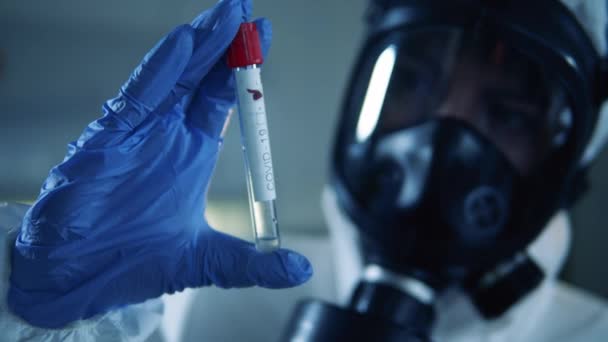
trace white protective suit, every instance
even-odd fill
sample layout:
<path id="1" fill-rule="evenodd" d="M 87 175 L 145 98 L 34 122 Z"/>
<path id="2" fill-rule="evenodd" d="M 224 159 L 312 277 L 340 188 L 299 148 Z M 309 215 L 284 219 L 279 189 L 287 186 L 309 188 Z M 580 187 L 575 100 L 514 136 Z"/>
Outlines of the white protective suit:
<path id="1" fill-rule="evenodd" d="M 356 232 L 352 224 L 337 206 L 335 195 L 329 187 L 323 191 L 323 206 L 331 236 L 287 235 L 283 238 L 285 246 L 297 250 L 308 257 L 313 265 L 315 273 L 310 282 L 300 287 L 286 290 L 270 290 L 258 288 L 231 290 L 208 288 L 192 290 L 131 306 L 86 320 L 75 322 L 62 329 L 50 330 L 33 327 L 11 314 L 6 305 L 6 294 L 10 272 L 10 250 L 27 206 L 15 204 L 0 203 L 0 293 L 0 341 L 192 341 L 273 341 L 277 340 L 297 300 L 310 297 L 344 305 L 363 270 L 356 244 Z M 468 342 L 543 341 L 593 342 L 608 341 L 608 302 L 559 282 L 556 277 L 567 255 L 570 243 L 570 225 L 567 214 L 562 212 L 557 214 L 538 238 L 528 247 L 528 252 L 545 272 L 546 276 L 541 285 L 497 320 L 483 321 L 467 298 L 456 292 L 447 293 L 440 298 L 437 305 L 437 320 L 432 335 L 434 341 Z M 605 0 L 563 0 L 573 10 L 589 32 L 598 50 L 606 52 L 605 26 L 607 5 Z M 605 104 L 594 136 L 581 163 L 587 163 L 594 159 L 608 137 L 608 107 Z"/>

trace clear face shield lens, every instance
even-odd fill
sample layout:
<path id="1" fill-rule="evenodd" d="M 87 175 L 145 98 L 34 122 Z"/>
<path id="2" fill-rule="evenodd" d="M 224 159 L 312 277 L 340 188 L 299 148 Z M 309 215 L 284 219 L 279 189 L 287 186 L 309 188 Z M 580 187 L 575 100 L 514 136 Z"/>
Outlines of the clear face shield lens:
<path id="1" fill-rule="evenodd" d="M 560 84 L 541 63 L 497 36 L 481 32 L 451 29 L 427 29 L 402 33 L 389 39 L 378 52 L 377 57 L 369 67 L 369 80 L 365 87 L 356 92 L 361 95 L 359 111 L 353 134 L 353 143 L 364 143 L 376 134 L 383 135 L 440 118 L 449 118 L 461 120 L 491 141 L 509 160 L 518 171 L 525 174 L 544 161 L 557 149 L 565 143 L 573 120 L 565 92 Z"/>

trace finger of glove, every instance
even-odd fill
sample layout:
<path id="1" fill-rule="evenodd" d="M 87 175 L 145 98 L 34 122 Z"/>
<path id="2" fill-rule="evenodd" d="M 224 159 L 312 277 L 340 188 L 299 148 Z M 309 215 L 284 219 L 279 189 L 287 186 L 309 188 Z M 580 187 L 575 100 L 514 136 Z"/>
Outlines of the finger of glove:
<path id="1" fill-rule="evenodd" d="M 205 11 L 200 14 L 191 22 L 191 26 L 197 28 L 209 26 L 209 21 L 213 22 L 215 19 L 212 17 L 219 15 L 215 11 L 222 11 L 226 10 L 236 11 L 240 11 L 241 15 L 241 21 L 246 21 L 250 18 L 252 11 L 252 0 L 219 0 L 215 7 L 209 10 Z M 229 6 L 227 7 L 220 7 L 222 6 Z"/>
<path id="2" fill-rule="evenodd" d="M 202 130 L 215 139 L 220 136 L 230 109 L 236 104 L 235 81 L 232 71 L 227 65 L 225 59 L 220 59 L 218 62 L 203 80 L 190 99 L 186 99 L 190 104 L 184 104 L 187 108 L 187 119 L 190 124 Z M 266 57 L 271 45 L 272 35 L 272 27 L 270 21 L 264 18 L 261 18 L 254 21 L 257 26 L 260 38 L 263 54 Z"/>
<path id="3" fill-rule="evenodd" d="M 163 39 L 145 56 L 140 64 L 134 71 L 127 82 L 121 88 L 120 95 L 106 104 L 106 108 L 117 115 L 125 123 L 132 128 L 138 126 L 150 112 L 154 110 L 169 94 L 187 67 L 193 52 L 194 40 L 194 30 L 188 25 L 180 25 Z"/>
<path id="4" fill-rule="evenodd" d="M 213 8 L 202 13 L 191 23 L 194 33 L 194 50 L 190 62 L 175 87 L 159 107 L 159 112 L 170 108 L 187 96 L 191 96 L 202 80 L 218 62 L 224 54 L 236 34 L 241 23 L 249 17 L 251 10 L 251 0 L 224 0 L 217 3 Z"/>
<path id="5" fill-rule="evenodd" d="M 78 141 L 75 146 L 79 148 L 84 147 L 85 143 L 93 147 L 106 146 L 120 142 L 121 136 L 110 134 L 97 134 L 101 132 L 129 131 L 141 124 L 148 114 L 153 110 L 159 113 L 168 112 L 192 87 L 191 82 L 199 83 L 192 78 L 202 77 L 206 74 L 205 67 L 209 68 L 218 60 L 215 56 L 223 43 L 226 47 L 233 38 L 244 15 L 248 15 L 248 0 L 226 0 L 218 2 L 213 8 L 204 12 L 190 25 L 179 26 L 178 31 L 188 32 L 190 47 L 188 53 L 181 54 L 168 44 L 160 44 L 148 54 L 129 81 L 123 86 L 118 97 L 107 102 L 104 106 L 104 112 L 117 115 L 107 115 L 89 125 Z M 175 73 L 166 72 L 171 76 L 171 81 L 155 76 L 154 69 L 143 67 L 150 65 L 159 65 L 167 67 L 176 66 Z M 172 59 L 164 62 L 161 57 L 166 55 L 172 57 L 177 56 L 178 63 L 171 63 Z M 152 63 L 158 58 L 158 63 Z"/>
<path id="6" fill-rule="evenodd" d="M 307 281 L 312 275 L 313 271 L 310 262 L 303 256 L 293 251 L 282 249 L 269 253 L 262 253 L 256 250 L 253 244 L 229 235 L 210 229 L 202 238 L 204 242 L 198 245 L 205 249 L 199 252 L 203 259 L 203 285 L 213 284 L 221 288 L 259 286 L 267 288 L 285 288 L 297 286 Z"/>
<path id="7" fill-rule="evenodd" d="M 90 123 L 76 141 L 70 143 L 64 161 L 69 159 L 78 151 L 82 149 L 92 149 L 109 147 L 120 143 L 124 138 L 124 133 L 132 131 L 135 127 L 139 126 L 159 100 L 167 95 L 174 86 L 187 65 L 193 50 L 193 29 L 188 25 L 183 25 L 176 28 L 156 45 L 145 57 L 122 87 L 117 97 L 109 100 L 103 105 L 104 116 Z"/>
<path id="8" fill-rule="evenodd" d="M 187 68 L 175 87 L 159 107 L 158 111 L 162 112 L 172 107 L 177 103 L 185 98 L 191 98 L 198 85 L 223 55 L 237 32 L 241 22 L 248 18 L 251 11 L 251 0 L 224 0 L 217 3 L 213 8 L 202 13 L 192 21 L 191 25 L 195 31 L 195 44 L 193 56 Z"/>

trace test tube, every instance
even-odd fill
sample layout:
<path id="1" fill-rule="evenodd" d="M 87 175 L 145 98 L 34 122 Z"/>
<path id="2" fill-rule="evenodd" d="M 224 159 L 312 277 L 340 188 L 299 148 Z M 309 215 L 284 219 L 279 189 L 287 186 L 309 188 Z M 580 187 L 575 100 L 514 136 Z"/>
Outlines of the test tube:
<path id="1" fill-rule="evenodd" d="M 263 58 L 259 36 L 255 23 L 242 23 L 228 51 L 228 66 L 232 68 L 235 76 L 242 149 L 244 156 L 250 210 L 255 239 L 256 248 L 262 252 L 270 252 L 280 247 L 279 231 L 275 205 L 276 195 L 274 175 L 270 145 L 265 104 L 265 98 L 260 75 Z"/>

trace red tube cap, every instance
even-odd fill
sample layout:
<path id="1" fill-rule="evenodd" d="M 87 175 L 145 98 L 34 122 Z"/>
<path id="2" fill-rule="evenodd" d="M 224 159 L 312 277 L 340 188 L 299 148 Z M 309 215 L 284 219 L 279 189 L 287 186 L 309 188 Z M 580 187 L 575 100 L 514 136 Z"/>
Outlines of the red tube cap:
<path id="1" fill-rule="evenodd" d="M 240 26 L 236 36 L 229 47 L 227 55 L 227 63 L 230 68 L 235 68 L 244 67 L 252 65 L 263 64 L 263 58 L 260 40 L 256 24 L 254 23 L 242 23 Z"/>

